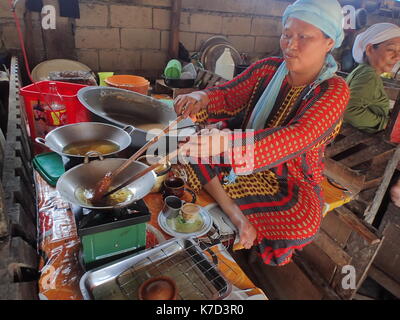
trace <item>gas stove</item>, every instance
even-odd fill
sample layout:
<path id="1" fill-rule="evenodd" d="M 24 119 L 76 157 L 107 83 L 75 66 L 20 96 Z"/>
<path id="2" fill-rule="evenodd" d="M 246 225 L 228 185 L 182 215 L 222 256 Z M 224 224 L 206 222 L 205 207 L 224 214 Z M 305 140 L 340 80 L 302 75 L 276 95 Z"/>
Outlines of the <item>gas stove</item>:
<path id="1" fill-rule="evenodd" d="M 146 222 L 150 221 L 150 213 L 144 201 L 141 199 L 129 205 L 128 207 L 110 210 L 94 210 L 85 208 L 72 204 L 70 206 L 74 215 L 78 232 L 81 242 L 80 261 L 83 268 L 88 270 L 137 252 L 144 249 L 146 244 Z M 66 171 L 84 162 L 84 158 L 80 157 L 70 157 L 62 156 L 63 165 Z M 122 158 L 127 158 L 136 151 L 129 147 L 116 155 Z"/>
<path id="2" fill-rule="evenodd" d="M 144 201 L 141 199 L 124 208 L 109 210 L 96 210 L 88 209 L 75 205 L 71 205 L 71 209 L 75 217 L 76 224 L 81 242 L 81 262 L 85 269 L 90 269 L 104 264 L 145 249 L 146 241 L 146 222 L 150 221 L 150 213 Z"/>

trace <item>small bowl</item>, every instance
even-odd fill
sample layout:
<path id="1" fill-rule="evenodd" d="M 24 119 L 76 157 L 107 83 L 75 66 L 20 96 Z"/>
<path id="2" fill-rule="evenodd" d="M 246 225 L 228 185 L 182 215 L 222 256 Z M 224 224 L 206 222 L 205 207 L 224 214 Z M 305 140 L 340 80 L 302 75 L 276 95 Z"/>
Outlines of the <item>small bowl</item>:
<path id="1" fill-rule="evenodd" d="M 138 296 L 139 300 L 177 300 L 177 288 L 175 282 L 172 278 L 165 276 L 160 276 L 158 277 L 154 277 L 147 280 L 140 285 L 138 292 Z"/>

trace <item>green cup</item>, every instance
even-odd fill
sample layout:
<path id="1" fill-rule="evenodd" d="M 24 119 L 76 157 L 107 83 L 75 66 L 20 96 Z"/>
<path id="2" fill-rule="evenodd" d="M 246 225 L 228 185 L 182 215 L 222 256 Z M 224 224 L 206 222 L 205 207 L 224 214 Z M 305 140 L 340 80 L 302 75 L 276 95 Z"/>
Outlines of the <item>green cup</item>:
<path id="1" fill-rule="evenodd" d="M 99 78 L 100 86 L 107 86 L 106 82 L 105 84 L 105 79 L 114 75 L 114 72 L 99 72 L 98 74 Z"/>

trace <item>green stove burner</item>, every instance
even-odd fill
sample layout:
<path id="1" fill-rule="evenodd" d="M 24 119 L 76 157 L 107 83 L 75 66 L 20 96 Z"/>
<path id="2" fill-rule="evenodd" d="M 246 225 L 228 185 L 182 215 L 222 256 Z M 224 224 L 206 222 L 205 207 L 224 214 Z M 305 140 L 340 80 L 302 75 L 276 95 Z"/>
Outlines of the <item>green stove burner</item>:
<path id="1" fill-rule="evenodd" d="M 142 199 L 126 208 L 111 211 L 106 211 L 90 210 L 73 206 L 72 210 L 74 213 L 81 242 L 81 259 L 86 269 L 91 269 L 117 259 L 144 249 L 146 245 L 146 222 L 150 221 L 150 212 Z"/>

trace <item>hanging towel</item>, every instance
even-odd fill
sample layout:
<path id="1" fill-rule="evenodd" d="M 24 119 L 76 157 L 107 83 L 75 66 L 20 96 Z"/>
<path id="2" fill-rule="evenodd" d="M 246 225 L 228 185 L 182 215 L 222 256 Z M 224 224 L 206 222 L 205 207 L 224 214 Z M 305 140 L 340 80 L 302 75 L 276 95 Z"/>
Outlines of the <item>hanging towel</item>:
<path id="1" fill-rule="evenodd" d="M 79 19 L 80 18 L 79 1 L 77 0 L 59 0 L 60 12 L 60 16 L 62 17 L 66 17 Z"/>
<path id="2" fill-rule="evenodd" d="M 43 1 L 41 0 L 28 0 L 26 3 L 26 7 L 29 11 L 40 12 L 41 12 L 43 5 Z"/>

